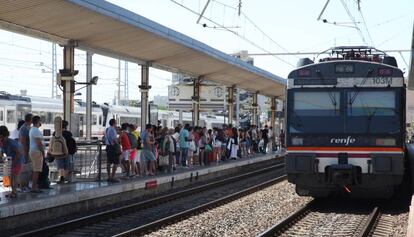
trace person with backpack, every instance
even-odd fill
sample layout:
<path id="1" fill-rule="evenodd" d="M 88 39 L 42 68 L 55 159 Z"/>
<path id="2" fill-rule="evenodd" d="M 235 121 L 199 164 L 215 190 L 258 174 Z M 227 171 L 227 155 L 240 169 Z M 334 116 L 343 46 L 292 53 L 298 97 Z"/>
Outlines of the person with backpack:
<path id="1" fill-rule="evenodd" d="M 162 150 L 163 150 L 163 154 L 168 156 L 168 169 L 167 167 L 168 172 L 172 172 L 175 167 L 175 163 L 174 158 L 176 151 L 176 142 L 173 136 L 173 135 L 175 131 L 174 129 L 169 129 L 163 141 Z"/>
<path id="2" fill-rule="evenodd" d="M 72 182 L 72 178 L 74 170 L 74 164 L 75 154 L 77 151 L 77 145 L 75 140 L 71 132 L 67 130 L 68 125 L 69 125 L 67 121 L 63 119 L 62 124 L 62 135 L 66 142 L 68 153 L 66 157 L 62 159 L 56 159 L 56 161 L 60 174 L 60 178 L 58 182 L 56 183 L 61 184 L 62 184 L 66 182 Z M 56 132 L 56 130 L 53 134 L 54 137 Z"/>
<path id="3" fill-rule="evenodd" d="M 61 117 L 56 117 L 54 120 L 54 125 L 55 131 L 53 134 L 49 144 L 48 155 L 48 157 L 52 157 L 55 159 L 60 175 L 60 179 L 57 183 L 64 183 L 67 170 L 67 163 L 68 151 L 66 141 L 62 134 L 62 121 Z"/>
<path id="4" fill-rule="evenodd" d="M 134 164 L 134 174 L 137 176 L 141 177 L 141 150 L 142 148 L 141 139 L 139 135 L 139 132 L 135 129 L 137 129 L 137 126 L 133 124 L 130 124 L 129 126 L 129 130 L 132 136 L 136 139 L 135 154 L 133 162 Z M 134 147 L 131 148 L 134 149 Z"/>
<path id="5" fill-rule="evenodd" d="M 139 175 L 138 171 L 137 173 L 136 163 L 135 161 L 137 152 L 138 142 L 137 131 L 134 135 L 133 132 L 135 131 L 134 126 L 133 124 L 128 124 L 127 129 L 127 134 L 130 144 L 131 147 L 129 155 L 130 176 L 132 179 L 135 175 Z"/>
<path id="6" fill-rule="evenodd" d="M 114 119 L 110 119 L 109 121 L 109 125 L 110 125 L 105 131 L 105 141 L 107 157 L 107 166 L 108 182 L 119 182 L 119 180 L 115 178 L 116 171 L 120 161 L 119 157 L 122 152 L 121 151 L 119 143 L 118 143 L 116 127 L 116 120 Z"/>

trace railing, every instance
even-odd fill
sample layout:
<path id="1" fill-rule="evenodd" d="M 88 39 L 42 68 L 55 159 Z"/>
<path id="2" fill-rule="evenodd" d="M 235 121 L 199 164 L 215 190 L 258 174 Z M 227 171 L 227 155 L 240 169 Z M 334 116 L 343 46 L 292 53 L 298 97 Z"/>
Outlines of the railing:
<path id="1" fill-rule="evenodd" d="M 106 159 L 102 159 L 103 154 L 102 151 L 102 147 L 105 145 L 100 141 L 77 141 L 77 151 L 74 155 L 73 166 L 73 174 L 72 178 L 77 181 L 101 181 L 102 177 L 102 160 L 106 163 Z M 56 162 L 48 163 L 51 170 L 52 179 L 58 179 L 58 171 L 56 166 Z M 55 173 L 55 175 L 52 174 Z"/>

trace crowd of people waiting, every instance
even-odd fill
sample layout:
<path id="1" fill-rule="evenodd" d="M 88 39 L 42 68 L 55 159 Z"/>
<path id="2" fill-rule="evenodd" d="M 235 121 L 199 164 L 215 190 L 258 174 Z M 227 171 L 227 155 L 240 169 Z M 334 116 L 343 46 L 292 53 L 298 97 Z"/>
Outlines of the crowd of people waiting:
<path id="1" fill-rule="evenodd" d="M 175 128 L 170 128 L 162 127 L 159 120 L 158 125 L 147 124 L 145 128 L 140 133 L 136 131 L 137 127 L 133 124 L 124 123 L 118 128 L 115 118 L 109 121 L 110 126 L 105 131 L 104 141 L 106 145 L 108 182 L 120 182 L 115 176 L 118 166 L 121 166 L 124 176 L 129 178 L 142 176 L 141 171 L 141 167 L 145 175 L 154 176 L 157 171 L 162 171 L 171 172 L 179 166 L 185 168 L 196 165 L 203 166 L 221 162 L 229 159 L 250 158 L 252 154 L 259 153 L 267 153 L 272 149 L 278 147 L 273 142 L 274 135 L 272 127 L 265 126 L 262 130 L 254 125 L 247 129 L 239 129 L 230 125 L 224 125 L 220 128 L 208 129 L 204 127 L 185 125 L 178 124 Z M 282 130 L 279 136 L 279 149 L 284 148 L 284 132 Z"/>
<path id="2" fill-rule="evenodd" d="M 67 130 L 68 122 L 60 120 L 59 126 L 62 126 L 54 132 L 60 131 L 61 136 L 60 140 L 65 142 L 64 146 L 67 152 L 57 157 L 47 157 L 45 142 L 42 134 L 39 128 L 41 127 L 41 117 L 30 114 L 25 115 L 24 120 L 19 121 L 16 130 L 9 132 L 7 126 L 0 126 L 0 147 L 1 157 L 9 157 L 12 163 L 11 168 L 11 177 L 10 177 L 12 192 L 6 196 L 12 198 L 17 197 L 17 192 L 27 192 L 40 193 L 42 188 L 49 188 L 50 183 L 48 178 L 49 173 L 48 166 L 45 161 L 49 158 L 49 162 L 55 161 L 60 174 L 60 180 L 56 183 L 62 183 L 71 182 L 71 178 L 73 174 L 74 155 L 76 152 L 76 142 L 73 137 L 71 132 Z M 53 134 L 51 142 L 52 144 L 56 134 Z M 49 153 L 51 149 L 49 145 Z M 0 159 L 2 163 L 4 159 Z"/>
<path id="3" fill-rule="evenodd" d="M 137 132 L 137 125 L 125 123 L 118 127 L 115 119 L 111 119 L 103 137 L 106 148 L 108 182 L 120 182 L 116 177 L 117 169 L 120 165 L 125 177 L 142 177 L 141 168 L 149 176 L 155 175 L 157 171 L 173 172 L 179 166 L 185 168 L 196 165 L 204 166 L 232 159 L 249 158 L 256 153 L 266 153 L 275 147 L 273 136 L 273 129 L 266 126 L 260 130 L 255 124 L 246 129 L 241 129 L 225 124 L 220 128 L 208 129 L 204 127 L 177 124 L 175 128 L 162 127 L 159 120 L 158 125 L 147 124 L 141 132 Z M 67 130 L 69 122 L 55 119 L 55 131 L 52 136 L 47 153 L 43 136 L 40 130 L 41 124 L 41 117 L 26 113 L 25 119 L 19 122 L 16 130 L 9 132 L 6 126 L 0 126 L 0 151 L 2 156 L 10 157 L 12 162 L 11 177 L 11 185 L 12 191 L 7 197 L 16 198 L 18 192 L 27 192 L 40 193 L 42 188 L 49 188 L 48 167 L 45 161 L 51 162 L 55 161 L 60 175 L 59 184 L 70 182 L 73 174 L 74 158 L 76 151 L 76 143 L 71 132 Z M 282 130 L 279 136 L 279 149 L 284 148 L 284 133 Z M 60 147 L 63 141 L 64 146 Z"/>

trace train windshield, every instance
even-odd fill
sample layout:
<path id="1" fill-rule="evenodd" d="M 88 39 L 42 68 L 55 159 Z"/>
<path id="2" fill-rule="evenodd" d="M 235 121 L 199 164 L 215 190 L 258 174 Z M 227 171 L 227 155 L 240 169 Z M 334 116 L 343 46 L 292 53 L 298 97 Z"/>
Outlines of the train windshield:
<path id="1" fill-rule="evenodd" d="M 328 92 L 315 90 L 309 90 L 291 91 L 289 95 L 290 104 L 288 108 L 288 128 L 290 133 L 312 133 L 319 134 L 324 133 L 371 134 L 392 134 L 400 132 L 399 111 L 397 106 L 397 91 L 393 90 L 375 91 L 352 89 L 336 89 Z"/>
<path id="2" fill-rule="evenodd" d="M 347 124 L 346 128 L 347 132 L 354 133 L 395 133 L 399 132 L 400 126 L 399 118 L 396 104 L 396 91 L 365 91 L 351 90 L 353 91 L 347 91 L 346 125 Z"/>
<path id="3" fill-rule="evenodd" d="M 290 132 L 295 133 L 337 133 L 341 131 L 343 120 L 340 115 L 340 110 L 341 104 L 339 91 L 332 91 L 328 92 L 324 91 L 297 91 L 292 94 L 293 100 L 293 108 L 290 108 L 291 110 L 289 121 L 290 127 L 289 125 Z"/>

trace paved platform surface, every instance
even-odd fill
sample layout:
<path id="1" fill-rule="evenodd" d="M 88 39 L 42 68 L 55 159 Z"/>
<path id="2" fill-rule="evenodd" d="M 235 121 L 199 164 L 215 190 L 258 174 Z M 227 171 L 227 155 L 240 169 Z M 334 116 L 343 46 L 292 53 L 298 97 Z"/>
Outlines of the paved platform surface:
<path id="1" fill-rule="evenodd" d="M 235 160 L 231 160 L 217 164 L 213 164 L 209 166 L 194 166 L 190 168 L 179 168 L 173 173 L 166 173 L 160 172 L 155 176 L 147 176 L 128 179 L 121 179 L 121 183 L 109 183 L 105 181 L 97 182 L 81 182 L 59 185 L 52 185 L 52 189 L 43 189 L 43 192 L 39 194 L 29 193 L 19 193 L 18 198 L 11 199 L 4 196 L 7 192 L 1 192 L 0 197 L 0 219 L 4 218 L 61 206 L 81 202 L 86 200 L 99 198 L 119 193 L 136 190 L 145 189 L 146 185 L 150 185 L 155 183 L 159 184 L 171 183 L 172 180 L 176 181 L 198 177 L 218 172 L 222 172 L 230 169 L 264 161 L 281 156 L 280 153 L 263 155 L 248 159 L 248 158 Z"/>

